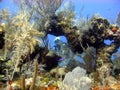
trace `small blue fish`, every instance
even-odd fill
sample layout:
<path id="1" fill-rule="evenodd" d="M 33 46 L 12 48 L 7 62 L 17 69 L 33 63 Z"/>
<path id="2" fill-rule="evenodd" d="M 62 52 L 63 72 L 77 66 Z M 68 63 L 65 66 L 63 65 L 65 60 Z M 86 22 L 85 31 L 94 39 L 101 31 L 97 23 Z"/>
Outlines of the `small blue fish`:
<path id="1" fill-rule="evenodd" d="M 57 61 L 63 61 L 64 59 L 65 58 L 61 58 Z"/>

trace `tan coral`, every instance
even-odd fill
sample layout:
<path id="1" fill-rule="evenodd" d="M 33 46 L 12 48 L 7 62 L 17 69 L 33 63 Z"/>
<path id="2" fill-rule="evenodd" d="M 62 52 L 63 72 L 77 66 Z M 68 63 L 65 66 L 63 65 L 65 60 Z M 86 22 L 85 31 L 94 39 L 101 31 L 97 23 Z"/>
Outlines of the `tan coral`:
<path id="1" fill-rule="evenodd" d="M 116 84 L 112 86 L 110 86 L 110 90 L 120 90 L 120 83 L 118 84 Z"/>

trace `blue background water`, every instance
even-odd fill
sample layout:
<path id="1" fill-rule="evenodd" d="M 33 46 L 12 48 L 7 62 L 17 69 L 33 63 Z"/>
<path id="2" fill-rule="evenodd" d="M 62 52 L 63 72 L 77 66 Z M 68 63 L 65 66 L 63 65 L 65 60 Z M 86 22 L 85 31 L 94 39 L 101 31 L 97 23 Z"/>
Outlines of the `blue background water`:
<path id="1" fill-rule="evenodd" d="M 94 13 L 98 13 L 102 16 L 109 19 L 110 20 L 114 22 L 116 21 L 116 19 L 117 15 L 120 10 L 120 0 L 70 0 L 73 1 L 75 4 L 75 9 L 78 14 L 79 12 L 83 6 L 84 8 L 83 13 L 82 11 L 83 16 L 89 15 L 90 16 L 94 14 Z M 16 6 L 12 1 L 14 0 L 2 0 L 0 3 L 0 9 L 5 8 L 9 8 L 11 12 L 16 12 L 17 8 L 16 10 Z M 69 0 L 64 0 L 64 2 L 71 1 Z"/>

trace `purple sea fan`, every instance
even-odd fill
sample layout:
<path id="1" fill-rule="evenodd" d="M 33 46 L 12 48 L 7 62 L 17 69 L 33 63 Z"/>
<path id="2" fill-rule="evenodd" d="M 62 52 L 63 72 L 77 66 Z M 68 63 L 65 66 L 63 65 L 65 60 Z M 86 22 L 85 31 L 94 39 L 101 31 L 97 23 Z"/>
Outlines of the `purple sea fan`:
<path id="1" fill-rule="evenodd" d="M 61 58 L 57 61 L 63 61 L 64 59 L 65 58 Z"/>

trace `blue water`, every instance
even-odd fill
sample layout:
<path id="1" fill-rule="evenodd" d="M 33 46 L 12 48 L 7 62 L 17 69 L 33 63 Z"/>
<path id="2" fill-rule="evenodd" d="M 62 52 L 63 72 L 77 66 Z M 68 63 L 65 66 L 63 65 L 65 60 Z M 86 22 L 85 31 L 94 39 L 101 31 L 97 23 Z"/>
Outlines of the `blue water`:
<path id="1" fill-rule="evenodd" d="M 83 17 L 87 17 L 87 16 L 91 17 L 93 14 L 98 13 L 105 18 L 109 19 L 110 21 L 115 23 L 116 21 L 116 17 L 117 19 L 118 12 L 120 12 L 120 1 L 118 0 L 71 0 L 72 1 L 74 2 L 75 6 L 75 11 L 77 15 L 79 15 L 82 7 L 82 15 Z M 11 12 L 16 12 L 17 8 L 16 6 L 18 5 L 14 4 L 13 5 L 13 0 L 2 0 L 0 3 L 0 9 L 5 8 L 9 8 Z M 70 1 L 70 0 L 66 0 L 64 0 L 64 3 L 63 4 Z"/>

